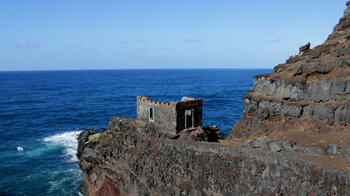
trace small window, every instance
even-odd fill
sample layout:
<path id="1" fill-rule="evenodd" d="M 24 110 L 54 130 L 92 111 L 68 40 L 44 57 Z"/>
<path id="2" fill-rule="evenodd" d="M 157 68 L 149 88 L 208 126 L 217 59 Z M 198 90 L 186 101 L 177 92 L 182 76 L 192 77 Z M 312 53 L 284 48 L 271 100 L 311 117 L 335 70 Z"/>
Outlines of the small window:
<path id="1" fill-rule="evenodd" d="M 150 108 L 149 113 L 149 119 L 150 121 L 154 121 L 154 108 Z"/>

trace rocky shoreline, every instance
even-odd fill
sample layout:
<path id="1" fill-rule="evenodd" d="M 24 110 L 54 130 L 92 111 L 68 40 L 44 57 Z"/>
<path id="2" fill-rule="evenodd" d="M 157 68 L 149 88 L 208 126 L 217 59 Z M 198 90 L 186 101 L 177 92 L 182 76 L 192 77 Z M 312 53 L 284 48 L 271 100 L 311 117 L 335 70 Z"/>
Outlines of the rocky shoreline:
<path id="1" fill-rule="evenodd" d="M 310 49 L 310 44 L 301 47 L 298 55 L 292 56 L 284 63 L 275 67 L 274 72 L 254 77 L 254 86 L 251 91 L 243 95 L 244 111 L 241 119 L 233 127 L 230 135 L 226 138 L 215 126 L 190 129 L 173 134 L 154 124 L 141 121 L 137 119 L 124 119 L 113 116 L 107 130 L 87 130 L 81 133 L 78 139 L 78 151 L 79 165 L 83 173 L 81 193 L 85 195 L 255 195 L 350 195 L 350 22 L 350 1 L 344 14 L 325 43 Z"/>

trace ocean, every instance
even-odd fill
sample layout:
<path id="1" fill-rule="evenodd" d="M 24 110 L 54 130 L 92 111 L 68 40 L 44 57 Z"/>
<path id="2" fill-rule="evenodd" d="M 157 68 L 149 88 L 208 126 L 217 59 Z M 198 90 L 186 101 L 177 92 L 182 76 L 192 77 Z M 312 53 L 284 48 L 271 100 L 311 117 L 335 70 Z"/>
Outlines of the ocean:
<path id="1" fill-rule="evenodd" d="M 76 156 L 77 136 L 80 132 L 88 128 L 100 129 L 107 128 L 110 118 L 114 116 L 136 118 L 136 95 L 147 95 L 152 99 L 162 101 L 178 101 L 184 96 L 199 98 L 203 98 L 203 125 L 217 125 L 223 133 L 228 134 L 234 123 L 241 118 L 243 109 L 242 94 L 248 92 L 253 85 L 253 76 L 260 74 L 271 72 L 271 69 L 165 69 L 161 70 L 99 70 L 77 71 L 34 71 L 0 72 L 0 128 L 1 132 L 0 143 L 0 195 L 78 195 L 81 176 Z"/>

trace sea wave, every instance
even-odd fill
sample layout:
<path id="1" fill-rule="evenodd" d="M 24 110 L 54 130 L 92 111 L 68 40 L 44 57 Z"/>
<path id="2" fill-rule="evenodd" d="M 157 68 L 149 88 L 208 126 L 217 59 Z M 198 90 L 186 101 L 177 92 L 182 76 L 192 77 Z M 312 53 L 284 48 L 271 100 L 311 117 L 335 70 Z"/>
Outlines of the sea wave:
<path id="1" fill-rule="evenodd" d="M 68 157 L 70 162 L 77 162 L 78 160 L 78 158 L 76 156 L 78 144 L 77 139 L 78 135 L 82 132 L 79 130 L 74 130 L 76 131 L 71 131 L 57 134 L 43 138 L 42 140 L 47 143 L 52 144 L 60 145 L 64 146 L 64 152 L 63 150 L 64 155 Z"/>
<path id="2" fill-rule="evenodd" d="M 54 172 L 50 173 L 50 177 L 48 177 L 48 183 L 49 187 L 48 191 L 49 195 L 55 195 L 55 193 L 63 193 L 58 195 L 72 195 L 72 194 L 76 195 L 76 191 L 73 190 L 78 190 L 80 185 L 82 172 L 79 169 L 77 165 L 76 166 L 75 164 L 74 169 L 63 170 L 56 172 Z"/>
<path id="3" fill-rule="evenodd" d="M 17 149 L 17 151 L 22 152 L 23 150 L 24 149 L 20 146 L 18 146 Z"/>

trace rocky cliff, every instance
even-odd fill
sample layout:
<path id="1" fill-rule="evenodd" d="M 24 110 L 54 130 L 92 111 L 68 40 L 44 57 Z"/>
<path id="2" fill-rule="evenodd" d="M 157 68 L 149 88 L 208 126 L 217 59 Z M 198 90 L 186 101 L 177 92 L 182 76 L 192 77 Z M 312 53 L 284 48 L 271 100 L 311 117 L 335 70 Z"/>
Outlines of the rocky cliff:
<path id="1" fill-rule="evenodd" d="M 210 143 L 170 137 L 154 127 L 134 119 L 128 119 L 112 118 L 108 130 L 101 132 L 94 130 L 84 131 L 79 137 L 79 149 L 78 156 L 80 160 L 80 167 L 83 172 L 81 191 L 84 195 L 245 195 L 249 194 L 266 195 L 284 194 L 299 195 L 336 194 L 345 195 L 350 193 L 350 175 L 343 171 L 320 164 L 298 155 L 297 152 L 292 152 L 285 150 L 280 154 L 264 148 L 240 147 L 238 142 L 236 146 L 218 142 Z"/>
<path id="2" fill-rule="evenodd" d="M 323 44 L 311 49 L 309 44 L 301 47 L 298 55 L 290 57 L 285 64 L 277 65 L 274 73 L 256 76 L 252 90 L 243 96 L 244 108 L 242 119 L 233 126 L 231 134 L 225 140 L 216 127 L 201 127 L 194 130 L 184 131 L 176 135 L 169 134 L 160 127 L 134 119 L 123 119 L 116 117 L 111 119 L 108 129 L 103 131 L 87 130 L 80 134 L 78 150 L 79 165 L 83 173 L 81 191 L 82 195 L 338 195 L 350 195 L 350 57 L 350 3 L 333 32 Z"/>
<path id="3" fill-rule="evenodd" d="M 242 119 L 236 123 L 231 132 L 231 137 L 234 138 L 240 137 L 245 138 L 264 135 L 273 138 L 286 138 L 295 140 L 301 144 L 316 147 L 325 143 L 337 143 L 341 148 L 349 150 L 350 142 L 343 139 L 350 138 L 350 29 L 350 4 L 348 1 L 344 15 L 324 43 L 310 50 L 310 42 L 299 49 L 299 54 L 291 57 L 283 64 L 278 65 L 274 69 L 274 73 L 259 75 L 254 77 L 254 86 L 251 91 L 243 96 L 244 109 Z M 326 142 L 319 143 L 321 140 Z"/>

